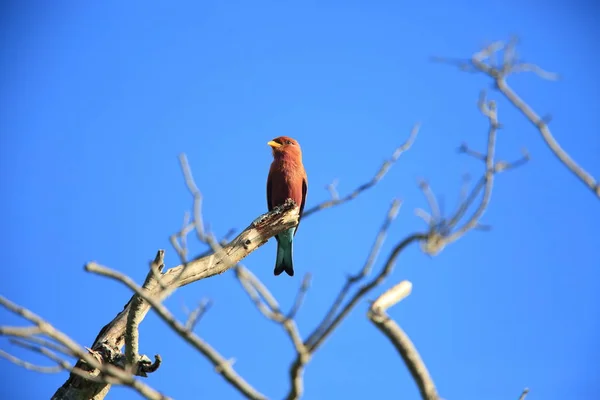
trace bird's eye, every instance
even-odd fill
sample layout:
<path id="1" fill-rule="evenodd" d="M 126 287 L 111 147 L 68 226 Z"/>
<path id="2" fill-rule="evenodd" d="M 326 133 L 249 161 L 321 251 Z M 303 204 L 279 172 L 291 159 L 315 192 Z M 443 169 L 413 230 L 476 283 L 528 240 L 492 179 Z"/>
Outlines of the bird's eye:
<path id="1" fill-rule="evenodd" d="M 288 141 L 287 139 L 286 144 L 290 145 L 293 144 L 289 139 Z"/>

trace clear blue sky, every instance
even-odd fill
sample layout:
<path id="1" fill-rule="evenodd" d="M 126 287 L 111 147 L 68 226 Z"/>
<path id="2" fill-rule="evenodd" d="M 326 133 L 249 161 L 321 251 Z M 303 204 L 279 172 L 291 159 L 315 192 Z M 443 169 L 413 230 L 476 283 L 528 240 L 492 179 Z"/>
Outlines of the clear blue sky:
<path id="1" fill-rule="evenodd" d="M 283 134 L 296 138 L 302 146 L 309 179 L 308 207 L 329 197 L 324 186 L 337 177 L 344 193 L 367 179 L 406 137 L 413 123 L 422 121 L 422 130 L 412 150 L 405 154 L 380 185 L 351 203 L 305 219 L 295 241 L 295 278 L 272 276 L 276 248 L 271 241 L 244 261 L 288 308 L 304 272 L 313 272 L 313 286 L 297 319 L 305 336 L 321 318 L 347 275 L 361 267 L 392 198 L 405 200 L 382 255 L 404 236 L 425 227 L 412 211 L 426 204 L 416 185 L 416 178 L 427 177 L 450 211 L 458 196 L 462 173 L 479 174 L 482 165 L 453 151 L 463 141 L 480 150 L 485 144 L 487 123 L 474 106 L 480 89 L 490 86 L 487 79 L 427 61 L 433 55 L 467 57 L 489 41 L 520 34 L 522 56 L 564 76 L 556 84 L 521 74 L 510 82 L 540 113 L 553 115 L 551 127 L 563 146 L 590 171 L 600 176 L 598 9 L 589 2 L 506 1 L 502 2 L 455 2 L 331 1 L 322 2 L 118 1 L 90 2 L 16 2 L 5 6 L 1 17 L 0 150 L 3 270 L 0 293 L 42 315 L 84 345 L 90 345 L 101 327 L 121 310 L 130 293 L 114 282 L 83 272 L 84 262 L 94 260 L 124 272 L 141 282 L 157 249 L 166 248 L 168 267 L 178 263 L 167 236 L 178 229 L 191 202 L 179 169 L 177 154 L 186 152 L 205 200 L 205 219 L 219 236 L 232 228 L 242 229 L 266 209 L 265 183 L 271 156 L 266 141 Z M 392 277 L 370 299 L 404 278 L 414 282 L 413 295 L 389 312 L 415 341 L 444 399 L 515 400 L 524 387 L 531 387 L 530 400 L 591 399 L 600 396 L 599 364 L 600 305 L 598 247 L 599 201 L 554 159 L 536 132 L 506 101 L 500 101 L 499 157 L 510 160 L 519 156 L 522 146 L 529 148 L 533 161 L 524 168 L 499 176 L 485 220 L 494 230 L 472 233 L 432 259 L 422 254 L 416 245 L 403 254 Z M 229 272 L 179 290 L 166 303 L 178 317 L 206 296 L 215 302 L 197 332 L 225 356 L 236 358 L 236 370 L 259 390 L 273 398 L 281 398 L 288 389 L 288 369 L 294 353 L 284 332 L 259 314 Z M 306 373 L 306 399 L 418 398 L 416 387 L 389 342 L 365 318 L 367 303 L 363 301 L 311 361 Z M 151 314 L 141 326 L 141 352 L 162 355 L 165 365 L 146 382 L 177 399 L 233 399 L 240 398 L 203 357 L 195 353 Z M 0 389 L 2 398 L 49 398 L 67 374 L 41 376 L 1 361 L 0 367 L 7 384 Z M 129 389 L 115 388 L 110 399 L 136 398 Z M 1 324 L 19 321 L 2 311 Z M 192 241 L 195 254 L 204 249 Z"/>

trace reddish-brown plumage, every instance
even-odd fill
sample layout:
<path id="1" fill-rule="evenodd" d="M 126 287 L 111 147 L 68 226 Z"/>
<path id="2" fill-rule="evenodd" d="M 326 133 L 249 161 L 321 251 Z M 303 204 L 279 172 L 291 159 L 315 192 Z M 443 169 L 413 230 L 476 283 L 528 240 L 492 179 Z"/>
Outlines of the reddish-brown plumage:
<path id="1" fill-rule="evenodd" d="M 292 138 L 285 136 L 281 136 L 267 143 L 272 147 L 273 157 L 273 161 L 271 165 L 267 181 L 267 201 L 269 211 L 282 204 L 289 198 L 293 199 L 299 207 L 300 218 L 304 209 L 307 190 L 307 177 L 302 162 L 302 153 L 299 144 Z M 289 259 L 285 257 L 288 262 L 281 266 L 279 262 L 276 262 L 275 274 L 277 275 L 284 270 L 290 275 L 293 275 L 293 267 L 291 264 L 291 238 L 289 244 Z M 283 242 L 284 236 L 278 234 L 277 238 L 279 246 L 284 246 L 283 252 L 287 251 L 287 245 Z M 292 234 L 295 235 L 297 229 L 297 225 Z"/>

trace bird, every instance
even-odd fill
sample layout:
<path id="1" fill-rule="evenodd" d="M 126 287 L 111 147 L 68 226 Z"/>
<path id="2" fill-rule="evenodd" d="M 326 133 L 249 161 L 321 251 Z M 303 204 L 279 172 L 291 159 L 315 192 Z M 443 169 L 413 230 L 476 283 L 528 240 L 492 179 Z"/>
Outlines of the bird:
<path id="1" fill-rule="evenodd" d="M 293 240 L 303 213 L 307 194 L 307 176 L 302 161 L 302 153 L 299 143 L 293 138 L 286 136 L 280 136 L 266 143 L 272 148 L 273 160 L 271 164 L 267 181 L 267 200 L 268 210 L 272 211 L 275 207 L 283 205 L 289 197 L 299 206 L 299 219 L 297 225 L 277 235 L 277 254 L 273 275 L 278 276 L 284 271 L 290 276 L 294 276 L 293 259 Z"/>

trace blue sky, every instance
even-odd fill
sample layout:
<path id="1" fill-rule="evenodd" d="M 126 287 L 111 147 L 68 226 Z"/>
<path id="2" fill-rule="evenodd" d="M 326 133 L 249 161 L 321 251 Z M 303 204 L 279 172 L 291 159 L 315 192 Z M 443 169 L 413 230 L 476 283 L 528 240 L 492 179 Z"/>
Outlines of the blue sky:
<path id="1" fill-rule="evenodd" d="M 304 271 L 313 273 L 313 285 L 297 318 L 302 335 L 308 334 L 323 315 L 347 276 L 361 267 L 393 197 L 405 201 L 381 255 L 386 256 L 396 241 L 425 227 L 412 210 L 426 205 L 415 181 L 426 177 L 449 211 L 455 204 L 464 172 L 476 177 L 482 170 L 479 162 L 454 153 L 461 141 L 483 150 L 488 123 L 475 106 L 480 89 L 489 87 L 489 80 L 428 61 L 434 55 L 468 57 L 489 41 L 521 35 L 521 56 L 563 76 L 554 84 L 523 73 L 509 82 L 541 114 L 552 114 L 551 129 L 564 148 L 594 175 L 600 176 L 598 37 L 597 9 L 584 2 L 458 2 L 327 1 L 321 2 L 230 1 L 178 2 L 22 2 L 5 5 L 1 23 L 0 162 L 4 279 L 0 280 L 0 293 L 42 315 L 84 345 L 90 345 L 101 327 L 115 316 L 130 296 L 119 284 L 83 272 L 83 264 L 91 259 L 129 274 L 140 283 L 157 248 L 166 248 L 168 267 L 178 263 L 167 237 L 179 228 L 191 201 L 179 169 L 177 154 L 185 151 L 205 200 L 205 218 L 217 235 L 241 229 L 266 209 L 265 183 L 271 156 L 266 141 L 285 133 L 300 142 L 309 179 L 308 207 L 328 198 L 325 185 L 337 177 L 342 194 L 367 180 L 419 120 L 423 125 L 417 141 L 377 187 L 352 202 L 304 220 L 295 241 L 295 278 L 272 276 L 276 245 L 270 242 L 244 260 L 286 307 L 290 307 Z M 528 399 L 590 399 L 599 396 L 598 339 L 599 329 L 598 200 L 554 159 L 533 127 L 495 93 L 504 129 L 498 135 L 498 157 L 512 160 L 527 146 L 533 159 L 527 166 L 498 177 L 484 222 L 494 228 L 489 232 L 473 232 L 431 259 L 414 246 L 403 253 L 392 277 L 368 298 L 372 299 L 404 278 L 413 281 L 413 295 L 389 311 L 416 343 L 444 399 L 515 400 L 525 386 L 532 388 Z M 287 372 L 294 353 L 284 332 L 257 312 L 230 272 L 180 289 L 166 303 L 180 319 L 203 297 L 215 302 L 196 331 L 226 357 L 236 358 L 235 369 L 264 394 L 280 399 L 288 390 Z M 365 318 L 368 303 L 363 301 L 315 356 L 305 373 L 306 399 L 418 398 L 418 390 L 390 344 Z M 141 352 L 163 355 L 164 365 L 146 382 L 174 398 L 237 399 L 238 395 L 208 364 L 150 313 L 141 328 Z M 34 398 L 48 398 L 67 375 L 38 375 L 1 361 L 2 374 L 18 385 L 1 387 L 2 398 Z M 136 398 L 129 389 L 114 388 L 110 399 Z M 2 311 L 0 323 L 17 323 L 18 319 Z M 205 250 L 192 240 L 192 252 Z"/>

